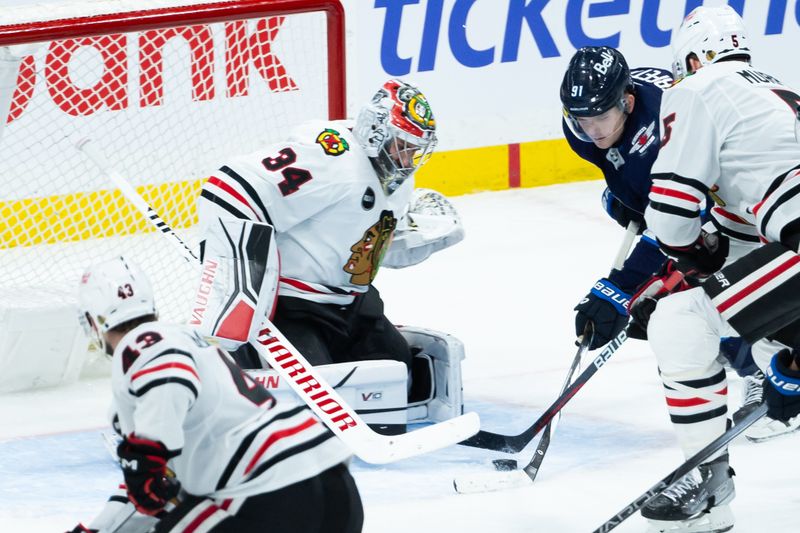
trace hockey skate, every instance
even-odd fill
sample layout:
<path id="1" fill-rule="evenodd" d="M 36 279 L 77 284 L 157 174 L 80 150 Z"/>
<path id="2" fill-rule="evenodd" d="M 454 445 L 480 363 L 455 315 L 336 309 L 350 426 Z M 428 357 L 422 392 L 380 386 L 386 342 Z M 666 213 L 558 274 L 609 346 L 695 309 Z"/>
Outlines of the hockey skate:
<path id="1" fill-rule="evenodd" d="M 742 394 L 742 405 L 732 416 L 734 424 L 738 424 L 741 420 L 749 414 L 764 402 L 763 388 L 765 376 L 759 369 L 754 374 L 743 377 Z"/>
<path id="2" fill-rule="evenodd" d="M 778 420 L 765 416 L 756 422 L 743 433 L 747 439 L 752 442 L 763 442 L 781 436 L 788 435 L 800 429 L 800 414 L 786 421 Z"/>
<path id="3" fill-rule="evenodd" d="M 745 431 L 744 435 L 750 442 L 761 442 L 791 433 L 800 429 L 800 415 L 787 421 L 778 420 L 765 416 Z M 764 375 L 760 370 L 752 375 L 744 377 L 743 388 L 743 406 L 733 414 L 733 422 L 737 423 L 764 402 L 763 388 L 764 384 Z"/>
<path id="4" fill-rule="evenodd" d="M 728 462 L 728 453 L 712 461 L 701 465 L 696 469 L 690 472 L 654 499 L 642 509 L 641 514 L 648 519 L 649 525 L 648 533 L 719 533 L 730 530 L 735 522 L 728 503 L 736 496 L 732 477 L 734 473 Z"/>

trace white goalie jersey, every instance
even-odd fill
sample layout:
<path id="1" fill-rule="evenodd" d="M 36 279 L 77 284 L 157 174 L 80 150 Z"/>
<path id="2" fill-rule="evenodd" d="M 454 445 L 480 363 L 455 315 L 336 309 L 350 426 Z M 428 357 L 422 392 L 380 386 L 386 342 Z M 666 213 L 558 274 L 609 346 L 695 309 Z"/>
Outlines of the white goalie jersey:
<path id="1" fill-rule="evenodd" d="M 402 267 L 418 262 L 434 251 L 458 242 L 463 234 L 455 211 L 439 217 L 426 234 L 424 216 L 420 217 L 421 226 L 405 220 L 414 192 L 413 178 L 406 179 L 392 194 L 386 194 L 369 160 L 345 122 L 307 122 L 298 127 L 285 142 L 268 146 L 256 152 L 233 158 L 212 175 L 203 186 L 198 208 L 202 233 L 218 219 L 235 218 L 270 224 L 273 228 L 280 257 L 279 295 L 308 299 L 315 302 L 346 305 L 352 302 L 355 295 L 365 292 L 382 264 L 396 234 L 417 234 L 416 238 L 404 238 L 387 262 L 387 266 Z M 443 230 L 441 221 L 447 217 Z"/>
<path id="2" fill-rule="evenodd" d="M 168 463 L 185 490 L 191 494 L 222 498 L 238 498 L 276 490 L 316 475 L 348 459 L 350 451 L 305 407 L 276 405 L 274 397 L 241 371 L 226 353 L 208 344 L 188 327 L 151 322 L 140 325 L 128 333 L 116 347 L 112 368 L 113 410 L 118 414 L 121 433 L 126 436 L 132 433 L 161 442 L 175 455 Z"/>
<path id="3" fill-rule="evenodd" d="M 661 149 L 652 170 L 653 183 L 649 197 L 650 203 L 645 214 L 648 227 L 668 246 L 685 246 L 694 242 L 700 233 L 700 213 L 708 193 L 716 205 L 710 210 L 716 227 L 731 238 L 758 243 L 759 236 L 755 225 L 757 206 L 788 172 L 800 164 L 800 141 L 798 129 L 798 108 L 800 96 L 774 78 L 738 60 L 707 65 L 665 92 L 661 103 Z"/>

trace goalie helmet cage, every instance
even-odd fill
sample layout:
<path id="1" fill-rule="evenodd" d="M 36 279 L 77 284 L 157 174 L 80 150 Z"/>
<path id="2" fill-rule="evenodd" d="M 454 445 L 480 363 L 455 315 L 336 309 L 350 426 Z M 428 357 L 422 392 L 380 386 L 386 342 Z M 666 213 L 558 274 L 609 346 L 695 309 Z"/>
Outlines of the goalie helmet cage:
<path id="1" fill-rule="evenodd" d="M 123 253 L 140 264 L 152 280 L 162 319 L 184 322 L 189 318 L 198 275 L 119 193 L 98 167 L 75 147 L 78 140 L 88 138 L 168 223 L 192 246 L 197 247 L 195 202 L 204 179 L 232 155 L 249 152 L 285 137 L 294 123 L 313 118 L 342 119 L 345 114 L 344 10 L 338 0 L 236 0 L 212 2 L 165 0 L 87 0 L 4 8 L 0 14 L 0 45 L 43 43 L 20 66 L 9 114 L 0 142 L 0 308 L 26 297 L 26 291 L 47 291 L 47 298 L 74 303 L 79 276 L 89 263 Z"/>

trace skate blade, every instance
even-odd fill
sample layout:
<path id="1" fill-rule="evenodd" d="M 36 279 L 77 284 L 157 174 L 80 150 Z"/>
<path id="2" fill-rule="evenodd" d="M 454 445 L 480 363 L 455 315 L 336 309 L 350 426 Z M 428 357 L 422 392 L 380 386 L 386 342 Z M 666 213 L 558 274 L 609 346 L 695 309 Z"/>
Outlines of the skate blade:
<path id="1" fill-rule="evenodd" d="M 720 533 L 728 531 L 732 529 L 734 524 L 734 517 L 729 505 L 719 505 L 706 512 L 704 512 L 693 518 L 685 520 L 673 521 L 663 521 L 648 519 L 648 523 L 649 527 L 646 533 Z"/>

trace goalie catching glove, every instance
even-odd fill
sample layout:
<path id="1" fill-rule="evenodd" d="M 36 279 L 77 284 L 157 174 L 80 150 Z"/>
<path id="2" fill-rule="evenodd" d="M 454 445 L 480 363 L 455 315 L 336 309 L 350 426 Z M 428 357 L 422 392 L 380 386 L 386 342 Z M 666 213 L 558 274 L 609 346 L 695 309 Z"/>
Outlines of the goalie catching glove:
<path id="1" fill-rule="evenodd" d="M 129 498 L 139 512 L 152 516 L 158 515 L 164 508 L 169 501 L 178 495 L 180 488 L 180 483 L 168 475 L 167 460 L 175 454 L 169 452 L 163 443 L 139 437 L 133 434 L 124 438 L 117 448 L 117 452 L 127 488 Z"/>
<path id="2" fill-rule="evenodd" d="M 394 235 L 391 246 L 385 256 L 382 264 L 390 268 L 401 268 L 420 263 L 434 253 L 458 243 L 464 238 L 464 230 L 459 216 L 454 206 L 445 196 L 438 192 L 430 189 L 418 188 L 413 191 L 408 211 L 400 221 Z"/>

